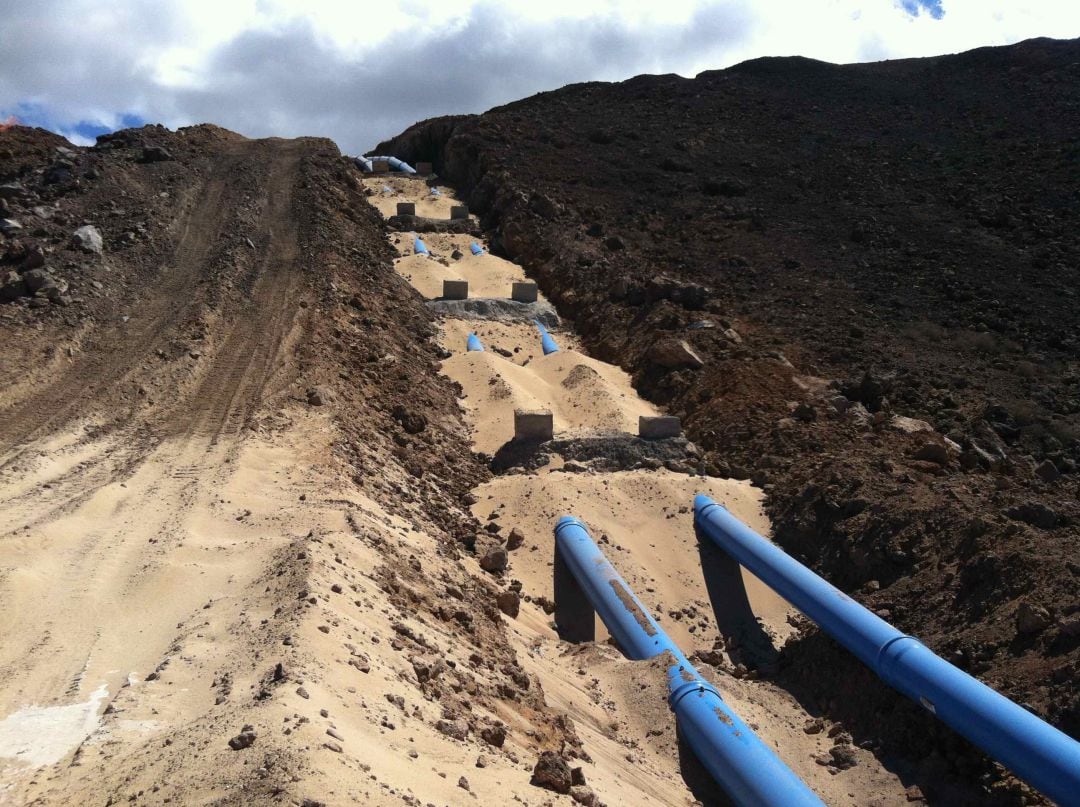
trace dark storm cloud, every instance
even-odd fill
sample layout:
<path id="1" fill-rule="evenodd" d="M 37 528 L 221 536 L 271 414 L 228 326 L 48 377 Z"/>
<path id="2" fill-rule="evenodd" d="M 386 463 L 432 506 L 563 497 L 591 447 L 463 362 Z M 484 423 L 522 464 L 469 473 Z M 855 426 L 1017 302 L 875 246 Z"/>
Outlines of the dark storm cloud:
<path id="1" fill-rule="evenodd" d="M 720 64 L 727 49 L 747 39 L 754 25 L 747 3 L 740 1 L 705 5 L 689 20 L 638 28 L 610 16 L 529 24 L 508 16 L 494 4 L 478 4 L 463 23 L 433 34 L 398 33 L 358 55 L 348 57 L 301 19 L 273 30 L 247 30 L 213 51 L 198 89 L 161 87 L 136 56 L 159 41 L 163 47 L 182 35 L 178 21 L 157 11 L 156 2 L 123 13 L 125 21 L 104 28 L 67 26 L 64 42 L 46 41 L 33 24 L 42 9 L 18 13 L 0 23 L 0 111 L 29 101 L 53 109 L 52 118 L 71 128 L 77 121 L 62 111 L 96 109 L 115 114 L 130 113 L 175 125 L 211 121 L 252 136 L 313 134 L 333 137 L 347 152 L 358 153 L 420 119 L 446 113 L 473 112 L 568 83 L 599 79 L 616 80 L 640 73 L 691 70 L 703 63 Z M 54 0 L 57 12 L 76 6 Z"/>

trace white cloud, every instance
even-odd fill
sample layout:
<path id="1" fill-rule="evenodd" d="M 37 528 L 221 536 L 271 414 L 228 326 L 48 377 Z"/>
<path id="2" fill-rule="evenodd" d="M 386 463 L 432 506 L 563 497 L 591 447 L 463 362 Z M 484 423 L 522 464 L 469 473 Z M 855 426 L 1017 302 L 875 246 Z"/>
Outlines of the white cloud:
<path id="1" fill-rule="evenodd" d="M 0 117 L 26 103 L 38 104 L 56 128 L 68 131 L 84 120 L 114 127 L 126 112 L 174 126 L 210 120 L 251 135 L 326 134 L 350 152 L 360 152 L 418 119 L 451 112 L 471 112 L 575 81 L 620 79 L 644 72 L 676 72 L 687 76 L 763 55 L 803 55 L 835 62 L 932 55 L 1013 42 L 1035 36 L 1080 37 L 1080 4 L 1049 0 L 943 0 L 944 17 L 907 14 L 897 0 L 664 0 L 502 0 L 386 0 L 379 4 L 328 0 L 37 0 L 33 3 L 0 0 Z"/>

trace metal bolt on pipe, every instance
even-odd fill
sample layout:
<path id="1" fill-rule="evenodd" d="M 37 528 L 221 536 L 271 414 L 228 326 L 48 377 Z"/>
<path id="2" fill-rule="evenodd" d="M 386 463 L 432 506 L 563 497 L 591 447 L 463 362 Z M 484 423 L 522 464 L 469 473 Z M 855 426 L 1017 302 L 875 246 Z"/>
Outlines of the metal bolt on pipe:
<path id="1" fill-rule="evenodd" d="M 427 255 L 429 256 L 430 254 L 426 245 L 421 238 L 417 236 L 414 242 L 414 250 L 416 254 Z"/>
<path id="2" fill-rule="evenodd" d="M 945 661 L 913 637 L 903 634 L 740 522 L 730 512 L 703 494 L 694 499 L 695 525 L 739 563 L 841 643 L 888 684 L 921 705 L 1036 788 L 1061 804 L 1080 804 L 1080 744 L 1019 705 Z"/>
<path id="3" fill-rule="evenodd" d="M 543 324 L 538 319 L 534 321 L 540 333 L 541 337 L 543 354 L 548 355 L 552 353 L 559 352 L 559 347 Z"/>
<path id="4" fill-rule="evenodd" d="M 476 333 L 470 333 L 467 339 L 467 352 L 484 352 L 484 348 L 481 341 Z"/>
<path id="5" fill-rule="evenodd" d="M 741 720 L 724 702 L 715 688 L 703 678 L 649 613 L 592 540 L 584 524 L 576 518 L 567 516 L 560 519 L 555 528 L 557 567 L 564 564 L 625 655 L 637 660 L 666 655 L 669 662 L 667 673 L 670 706 L 675 713 L 680 731 L 694 753 L 733 801 L 740 805 L 823 805 L 820 800 Z"/>

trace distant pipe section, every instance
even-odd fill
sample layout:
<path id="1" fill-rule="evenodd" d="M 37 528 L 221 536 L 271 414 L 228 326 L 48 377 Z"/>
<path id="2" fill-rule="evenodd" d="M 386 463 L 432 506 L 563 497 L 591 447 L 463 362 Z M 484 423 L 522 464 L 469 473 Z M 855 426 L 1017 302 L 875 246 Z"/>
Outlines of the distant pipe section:
<path id="1" fill-rule="evenodd" d="M 425 255 L 430 256 L 427 246 L 419 236 L 416 236 L 414 243 L 414 250 L 416 254 Z"/>
<path id="2" fill-rule="evenodd" d="M 361 170 L 367 173 L 372 173 L 374 169 L 373 168 L 372 161 L 365 157 L 361 156 L 353 158 L 354 164 Z"/>
<path id="3" fill-rule="evenodd" d="M 366 168 L 362 165 L 363 170 L 371 171 L 373 168 L 371 164 L 375 161 L 386 161 L 392 171 L 401 172 L 409 174 L 416 174 L 415 169 L 407 163 L 393 156 L 373 156 L 356 158 L 358 165 L 360 160 L 364 160 L 367 164 Z"/>
<path id="4" fill-rule="evenodd" d="M 692 750 L 732 800 L 738 805 L 822 805 L 820 799 L 731 711 L 715 689 L 696 670 L 648 612 L 592 540 L 584 524 L 576 518 L 567 516 L 560 519 L 555 528 L 557 564 L 564 564 L 623 652 L 634 660 L 666 655 L 670 706 L 675 713 L 680 731 Z"/>
<path id="5" fill-rule="evenodd" d="M 470 250 L 474 256 L 479 256 L 484 254 L 484 250 L 477 242 L 472 242 L 470 246 Z"/>
<path id="6" fill-rule="evenodd" d="M 891 686 L 915 701 L 1036 788 L 1060 804 L 1080 804 L 1080 743 L 939 657 L 914 638 L 897 630 L 740 522 L 723 507 L 703 494 L 694 500 L 695 525 L 729 555 L 822 628 Z"/>
<path id="7" fill-rule="evenodd" d="M 540 333 L 541 337 L 543 354 L 548 355 L 552 353 L 559 352 L 559 347 L 543 324 L 538 319 L 534 321 Z"/>
<path id="8" fill-rule="evenodd" d="M 470 333 L 467 339 L 467 352 L 484 352 L 484 348 L 476 333 Z"/>

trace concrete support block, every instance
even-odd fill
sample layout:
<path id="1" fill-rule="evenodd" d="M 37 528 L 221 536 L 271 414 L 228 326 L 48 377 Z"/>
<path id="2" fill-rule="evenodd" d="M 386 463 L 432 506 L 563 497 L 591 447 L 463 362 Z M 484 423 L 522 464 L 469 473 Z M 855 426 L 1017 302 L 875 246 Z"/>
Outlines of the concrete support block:
<path id="1" fill-rule="evenodd" d="M 644 439 L 661 439 L 681 436 L 681 423 L 679 418 L 674 416 L 639 416 L 639 436 Z"/>
<path id="2" fill-rule="evenodd" d="M 397 215 L 409 215 L 416 216 L 415 203 L 409 202 L 398 202 L 396 207 Z"/>
<path id="3" fill-rule="evenodd" d="M 443 298 L 451 300 L 464 300 L 468 298 L 469 285 L 467 280 L 455 280 L 445 279 L 443 282 Z"/>
<path id="4" fill-rule="evenodd" d="M 373 173 L 386 173 L 390 172 L 390 166 L 388 161 L 382 160 L 374 160 L 372 163 L 372 169 Z"/>
<path id="5" fill-rule="evenodd" d="M 430 162 L 417 162 L 415 167 L 418 174 L 423 175 L 429 175 L 433 173 L 433 164 Z"/>
<path id="6" fill-rule="evenodd" d="M 513 282 L 512 287 L 512 300 L 527 303 L 537 302 L 538 296 L 538 288 L 536 283 L 532 281 L 526 281 L 522 282 Z"/>
<path id="7" fill-rule="evenodd" d="M 514 419 L 514 439 L 525 441 L 544 441 L 553 439 L 554 432 L 553 421 L 553 414 L 548 410 L 533 411 L 515 410 Z"/>
<path id="8" fill-rule="evenodd" d="M 451 208 L 451 220 L 469 219 L 469 210 L 467 205 L 456 205 Z"/>

